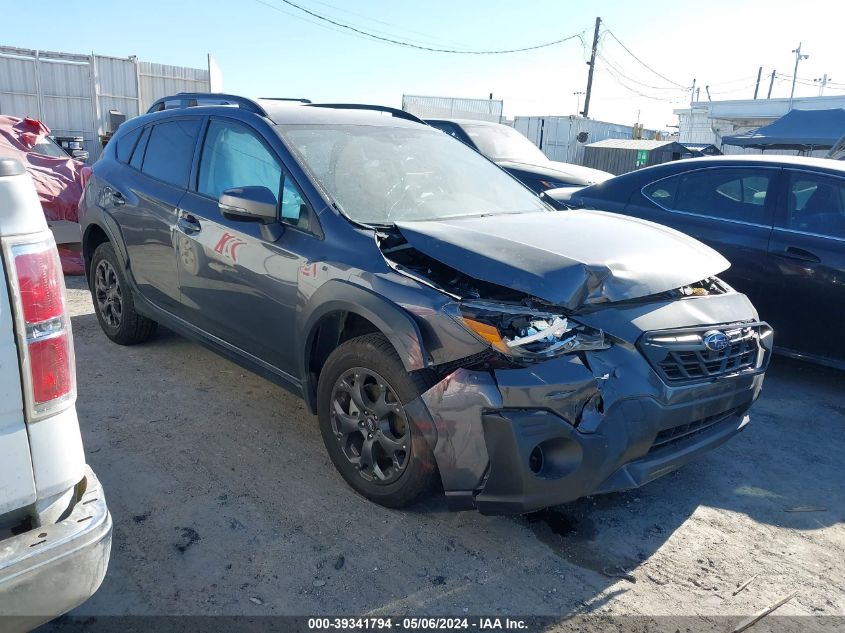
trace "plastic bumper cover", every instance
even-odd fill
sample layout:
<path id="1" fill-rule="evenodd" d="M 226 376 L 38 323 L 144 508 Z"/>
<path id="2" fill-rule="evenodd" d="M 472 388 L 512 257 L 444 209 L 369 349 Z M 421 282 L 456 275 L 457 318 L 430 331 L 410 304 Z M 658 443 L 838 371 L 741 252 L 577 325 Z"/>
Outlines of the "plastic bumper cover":
<path id="1" fill-rule="evenodd" d="M 507 369 L 488 372 L 459 369 L 421 396 L 422 408 L 431 416 L 428 434 L 451 509 L 477 509 L 483 513 L 500 514 L 524 513 L 594 494 L 638 487 L 677 468 L 729 439 L 748 424 L 747 412 L 760 393 L 771 350 L 769 338 L 761 350 L 758 364 L 746 372 L 691 384 L 669 385 L 662 381 L 634 346 L 617 345 L 607 350 L 588 353 L 585 361 L 575 356 L 564 357 L 522 369 Z"/>
<path id="2" fill-rule="evenodd" d="M 25 631 L 69 611 L 89 598 L 99 587 L 105 575 L 110 555 L 112 532 L 112 520 L 99 482 L 90 467 L 86 467 L 84 494 L 67 518 L 53 525 L 46 526 L 0 541 L 0 628 L 4 631 Z"/>

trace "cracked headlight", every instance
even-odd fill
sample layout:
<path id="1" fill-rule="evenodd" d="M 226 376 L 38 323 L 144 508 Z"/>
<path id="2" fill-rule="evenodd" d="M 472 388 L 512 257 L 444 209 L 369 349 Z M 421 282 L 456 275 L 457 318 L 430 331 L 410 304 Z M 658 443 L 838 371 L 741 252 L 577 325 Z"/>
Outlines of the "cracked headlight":
<path id="1" fill-rule="evenodd" d="M 521 307 L 479 302 L 466 302 L 461 305 L 461 318 L 464 325 L 499 352 L 511 357 L 542 359 L 580 351 L 604 349 L 610 346 L 610 341 L 602 331 L 593 329 L 563 315 L 529 310 Z"/>

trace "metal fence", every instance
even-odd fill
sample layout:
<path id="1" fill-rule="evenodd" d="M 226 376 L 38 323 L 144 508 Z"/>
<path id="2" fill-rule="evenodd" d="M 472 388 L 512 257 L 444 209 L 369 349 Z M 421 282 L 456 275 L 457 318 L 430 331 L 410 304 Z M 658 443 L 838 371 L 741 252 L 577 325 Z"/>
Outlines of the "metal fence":
<path id="1" fill-rule="evenodd" d="M 133 57 L 125 58 L 44 51 L 0 46 L 0 114 L 36 118 L 44 122 L 56 136 L 81 136 L 92 161 L 98 157 L 102 149 L 100 136 L 112 131 L 109 110 L 117 110 L 129 118 L 144 112 L 156 98 L 182 91 L 209 91 L 209 71 L 140 61 Z"/>
<path id="2" fill-rule="evenodd" d="M 440 97 L 413 95 L 402 95 L 402 109 L 421 118 L 460 118 L 480 120 L 495 122 L 501 122 L 503 110 L 503 101 L 490 99 L 471 99 L 447 97 Z"/>

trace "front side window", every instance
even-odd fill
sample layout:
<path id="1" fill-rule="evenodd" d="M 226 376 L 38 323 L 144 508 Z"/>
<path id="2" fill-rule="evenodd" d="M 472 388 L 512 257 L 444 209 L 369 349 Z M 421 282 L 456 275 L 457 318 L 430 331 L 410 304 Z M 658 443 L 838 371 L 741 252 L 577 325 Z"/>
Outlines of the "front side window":
<path id="1" fill-rule="evenodd" d="M 244 126 L 226 121 L 212 120 L 208 128 L 200 161 L 197 192 L 217 200 L 226 189 L 249 186 L 263 186 L 269 189 L 278 200 L 282 177 L 281 165 L 259 138 Z"/>
<path id="2" fill-rule="evenodd" d="M 278 126 L 283 135 L 348 217 L 361 223 L 385 225 L 399 221 L 430 220 L 475 215 L 518 213 L 550 210 L 535 195 L 499 168 L 462 143 L 458 143 L 436 130 L 420 127 L 396 127 L 385 125 L 349 125 L 294 125 Z"/>
<path id="3" fill-rule="evenodd" d="M 705 216 L 759 224 L 766 223 L 765 202 L 776 171 L 745 168 L 715 168 L 690 172 L 652 184 L 643 189 L 643 193 L 657 204 L 666 208 Z"/>
<path id="4" fill-rule="evenodd" d="M 142 172 L 155 178 L 182 188 L 187 188 L 199 126 L 199 119 L 181 119 L 164 122 L 154 125 L 147 143 L 142 166 Z"/>
<path id="5" fill-rule="evenodd" d="M 828 176 L 797 172 L 791 172 L 789 176 L 787 212 L 784 228 L 845 239 L 845 180 Z M 784 224 L 782 220 L 778 224 Z"/>

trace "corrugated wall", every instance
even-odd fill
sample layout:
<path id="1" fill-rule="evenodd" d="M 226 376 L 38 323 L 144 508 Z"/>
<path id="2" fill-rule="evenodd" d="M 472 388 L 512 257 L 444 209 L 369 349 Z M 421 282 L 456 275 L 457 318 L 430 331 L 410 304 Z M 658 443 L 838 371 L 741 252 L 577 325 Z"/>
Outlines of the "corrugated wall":
<path id="1" fill-rule="evenodd" d="M 209 73 L 207 69 L 198 69 L 139 61 L 138 67 L 141 101 L 141 111 L 145 112 L 154 101 L 163 96 L 171 95 L 180 92 L 210 92 Z"/>
<path id="2" fill-rule="evenodd" d="M 482 120 L 501 123 L 503 110 L 503 101 L 488 99 L 472 99 L 445 97 L 438 97 L 414 95 L 403 95 L 402 102 L 402 109 L 421 118 L 461 118 Z"/>
<path id="3" fill-rule="evenodd" d="M 585 165 L 585 144 L 607 139 L 632 139 L 634 127 L 572 116 L 524 117 L 517 116 L 513 126 L 535 144 L 552 160 L 576 164 Z M 643 130 L 642 138 L 651 139 L 658 133 L 654 130 Z M 578 136 L 586 132 L 586 140 L 582 142 L 578 141 Z"/>
<path id="4" fill-rule="evenodd" d="M 184 91 L 206 92 L 210 90 L 208 70 L 181 67 L 138 61 L 134 57 L 124 58 L 31 50 L 0 46 L 0 113 L 20 117 L 33 117 L 43 121 L 56 136 L 81 136 L 93 162 L 101 152 L 100 135 L 111 131 L 109 110 L 116 110 L 131 118 L 146 111 L 150 104 L 160 97 Z"/>

